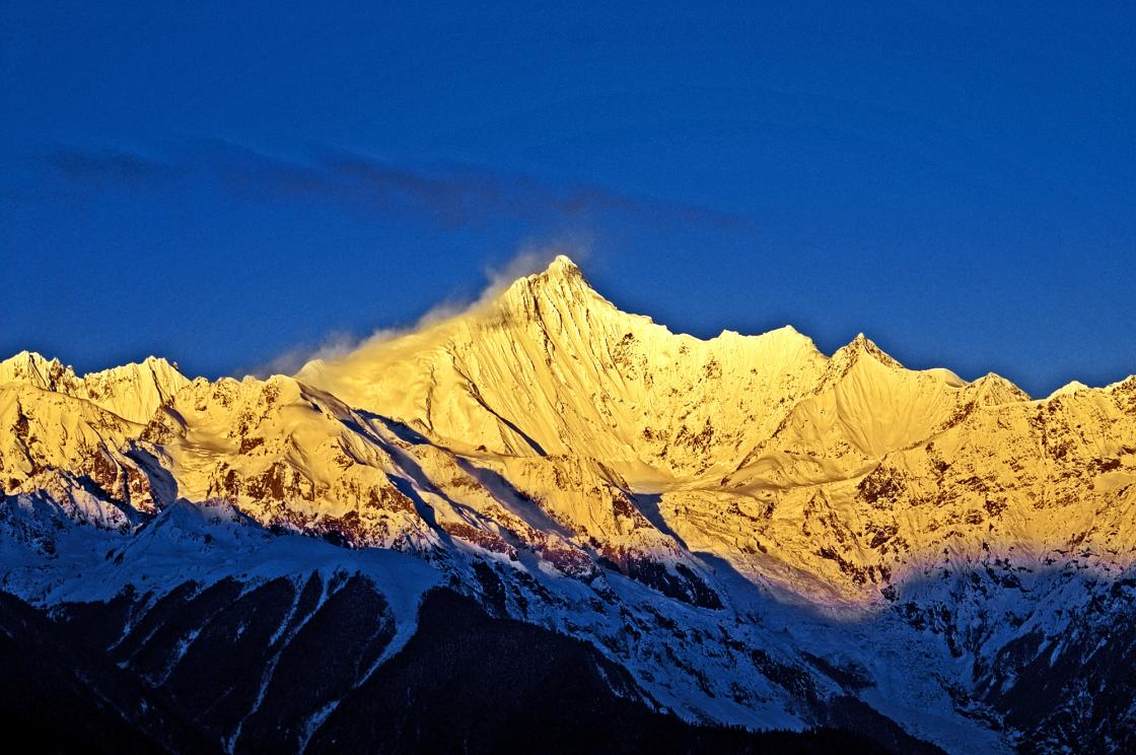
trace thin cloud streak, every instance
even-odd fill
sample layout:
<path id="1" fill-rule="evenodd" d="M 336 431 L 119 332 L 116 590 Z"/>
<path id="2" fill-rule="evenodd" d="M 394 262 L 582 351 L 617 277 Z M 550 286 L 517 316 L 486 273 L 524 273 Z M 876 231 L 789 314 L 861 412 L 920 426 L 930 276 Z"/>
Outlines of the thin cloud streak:
<path id="1" fill-rule="evenodd" d="M 174 165 L 137 152 L 108 149 L 97 150 L 60 148 L 43 155 L 42 160 L 50 169 L 67 179 L 78 183 L 116 184 L 132 187 L 138 187 L 149 182 L 173 179 L 185 174 L 183 170 Z"/>
<path id="2" fill-rule="evenodd" d="M 475 299 L 447 299 L 435 305 L 408 327 L 382 328 L 362 337 L 338 329 L 317 341 L 293 345 L 263 363 L 238 370 L 237 375 L 294 374 L 312 359 L 331 359 L 485 305 L 517 278 L 544 268 L 556 253 L 568 252 L 579 262 L 587 256 L 590 243 L 584 231 L 606 217 L 676 227 L 697 226 L 746 232 L 754 230 L 750 219 L 691 204 L 662 201 L 618 193 L 596 186 L 557 187 L 526 176 L 501 174 L 464 165 L 417 167 L 398 165 L 354 152 L 324 149 L 308 160 L 282 159 L 227 141 L 214 139 L 185 142 L 161 152 L 149 153 L 119 149 L 59 148 L 41 155 L 40 164 L 74 189 L 124 192 L 180 191 L 205 187 L 251 201 L 296 202 L 338 206 L 353 211 L 391 216 L 424 215 L 445 228 L 474 227 L 501 218 L 532 222 L 552 219 L 575 230 L 559 244 L 546 239 L 523 246 L 505 265 L 484 270 L 487 285 Z"/>
<path id="3" fill-rule="evenodd" d="M 557 186 L 523 175 L 502 174 L 472 166 L 457 164 L 430 166 L 402 165 L 346 150 L 319 149 L 312 159 L 303 161 L 272 156 L 228 141 L 214 139 L 184 143 L 171 151 L 169 158 L 158 159 L 137 151 L 118 149 L 56 148 L 42 156 L 41 164 L 70 183 L 137 191 L 156 181 L 203 180 L 219 183 L 225 190 L 246 198 L 332 203 L 372 212 L 425 214 L 446 227 L 475 226 L 489 219 L 503 217 L 530 220 L 552 217 L 564 220 L 590 219 L 605 215 L 669 225 L 697 224 L 720 229 L 753 230 L 753 221 L 743 216 L 694 204 L 624 194 L 594 185 Z"/>

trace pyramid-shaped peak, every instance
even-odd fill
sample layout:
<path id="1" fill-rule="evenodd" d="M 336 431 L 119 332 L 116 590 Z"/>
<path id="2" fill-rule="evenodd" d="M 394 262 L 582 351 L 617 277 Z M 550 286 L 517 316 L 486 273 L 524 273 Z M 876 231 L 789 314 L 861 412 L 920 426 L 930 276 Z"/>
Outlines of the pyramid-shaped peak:
<path id="1" fill-rule="evenodd" d="M 525 309 L 531 308 L 531 301 L 535 298 L 553 302 L 558 305 L 572 303 L 576 305 L 590 305 L 602 298 L 592 288 L 577 265 L 566 255 L 561 254 L 556 256 L 543 271 L 519 278 L 506 288 L 500 299 L 501 303 L 512 308 L 519 306 Z"/>
<path id="2" fill-rule="evenodd" d="M 884 351 L 861 331 L 846 345 L 837 350 L 831 358 L 835 361 L 843 361 L 854 362 L 864 355 L 869 355 L 886 366 L 900 368 L 902 364 Z"/>
<path id="3" fill-rule="evenodd" d="M 1010 388 L 1016 391 L 1022 391 L 1019 387 L 1010 380 L 999 374 L 992 371 L 988 372 L 972 382 L 972 385 Z"/>
<path id="4" fill-rule="evenodd" d="M 574 261 L 564 254 L 558 254 L 543 271 L 522 278 L 517 282 L 526 281 L 534 285 L 549 284 L 571 288 L 591 288 L 585 279 L 581 269 Z"/>
<path id="5" fill-rule="evenodd" d="M 993 372 L 989 372 L 969 384 L 971 389 L 975 392 L 983 403 L 990 404 L 1005 403 L 1011 401 L 1027 401 L 1031 399 L 1028 393 L 1008 379 Z"/>
<path id="6" fill-rule="evenodd" d="M 506 290 L 520 286 L 530 288 L 544 284 L 558 284 L 567 283 L 571 284 L 584 283 L 583 274 L 578 265 L 566 255 L 558 254 L 541 270 L 520 276 L 506 286 Z"/>
<path id="7" fill-rule="evenodd" d="M 564 254 L 557 254 L 546 269 L 545 274 L 550 275 L 580 275 L 581 271 L 578 265 L 570 258 Z"/>
<path id="8" fill-rule="evenodd" d="M 1047 398 L 1052 399 L 1068 395 L 1072 395 L 1083 391 L 1087 391 L 1091 390 L 1089 386 L 1078 380 L 1072 380 L 1053 391 Z"/>

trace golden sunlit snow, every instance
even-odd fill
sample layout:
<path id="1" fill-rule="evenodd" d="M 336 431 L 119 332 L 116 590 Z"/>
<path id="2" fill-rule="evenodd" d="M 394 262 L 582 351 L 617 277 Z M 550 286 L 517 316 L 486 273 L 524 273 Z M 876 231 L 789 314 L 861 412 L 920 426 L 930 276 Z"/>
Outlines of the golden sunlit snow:
<path id="1" fill-rule="evenodd" d="M 894 583 L 944 567 L 1003 556 L 1039 562 L 1079 553 L 1084 564 L 1103 571 L 1131 563 L 1136 545 L 1136 378 L 1096 390 L 1074 383 L 1038 401 L 995 374 L 968 383 L 947 370 L 908 371 L 862 334 L 828 358 L 791 326 L 753 337 L 727 331 L 709 341 L 674 333 L 644 317 L 623 313 L 593 290 L 571 260 L 560 256 L 543 272 L 519 279 L 496 298 L 406 335 L 371 340 L 340 359 L 310 362 L 293 378 L 188 380 L 160 358 L 78 378 L 69 368 L 26 351 L 0 364 L 1 477 L 7 492 L 51 490 L 108 527 L 125 525 L 121 513 L 96 501 L 78 478 L 85 477 L 123 503 L 148 512 L 168 500 L 228 498 L 261 523 L 318 533 L 336 532 L 350 542 L 430 553 L 441 532 L 500 553 L 527 546 L 564 573 L 590 569 L 595 553 L 615 561 L 644 554 L 667 563 L 691 562 L 690 553 L 714 554 L 750 579 L 795 595 L 834 604 L 878 603 Z"/>

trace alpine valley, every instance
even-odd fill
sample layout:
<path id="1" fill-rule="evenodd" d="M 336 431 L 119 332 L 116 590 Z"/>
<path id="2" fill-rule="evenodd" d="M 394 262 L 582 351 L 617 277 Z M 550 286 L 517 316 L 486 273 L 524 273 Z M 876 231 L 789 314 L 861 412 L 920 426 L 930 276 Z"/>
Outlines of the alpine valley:
<path id="1" fill-rule="evenodd" d="M 462 313 L 269 379 L 190 379 L 159 358 L 80 376 L 59 361 L 24 351 L 0 363 L 0 660 L 4 727 L 46 751 L 299 752 L 1136 752 L 1136 376 L 1099 389 L 1073 383 L 1040 400 L 993 373 L 968 383 L 945 369 L 909 371 L 862 334 L 828 357 L 794 328 L 700 340 L 620 310 L 593 290 L 571 260 L 562 257 Z"/>

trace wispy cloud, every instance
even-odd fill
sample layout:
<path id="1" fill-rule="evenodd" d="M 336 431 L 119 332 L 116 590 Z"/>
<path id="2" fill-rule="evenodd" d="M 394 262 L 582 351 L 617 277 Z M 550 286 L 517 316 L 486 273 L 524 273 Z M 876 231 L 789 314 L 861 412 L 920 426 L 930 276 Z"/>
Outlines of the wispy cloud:
<path id="1" fill-rule="evenodd" d="M 525 245 L 503 265 L 487 266 L 484 271 L 486 284 L 473 299 L 447 299 L 433 306 L 410 325 L 403 327 L 380 328 L 363 337 L 341 332 L 332 332 L 317 343 L 302 344 L 288 348 L 268 361 L 244 372 L 261 377 L 276 374 L 296 374 L 308 362 L 319 359 L 332 360 L 346 355 L 358 349 L 376 345 L 457 316 L 469 313 L 487 306 L 518 278 L 544 270 L 556 254 L 570 252 L 577 262 L 589 255 L 588 247 L 575 243 L 571 245 Z"/>
<path id="2" fill-rule="evenodd" d="M 57 148 L 44 154 L 42 163 L 68 182 L 134 190 L 144 189 L 148 182 L 176 180 L 208 180 L 228 191 L 251 199 L 307 201 L 345 205 L 371 212 L 421 212 L 448 226 L 474 225 L 499 217 L 528 220 L 551 217 L 566 220 L 612 216 L 675 225 L 700 224 L 713 227 L 743 229 L 751 224 L 746 217 L 694 204 L 626 194 L 596 185 L 556 184 L 521 175 L 500 173 L 475 166 L 449 163 L 437 165 L 405 165 L 354 152 L 321 148 L 305 159 L 281 158 L 222 140 L 185 142 L 156 156 L 132 150 L 118 149 Z"/>
<path id="3" fill-rule="evenodd" d="M 360 339 L 350 333 L 333 332 L 317 344 L 298 345 L 292 346 L 263 363 L 241 372 L 263 378 L 275 374 L 293 375 L 305 364 L 314 359 L 332 359 L 348 354 L 360 344 Z"/>
<path id="4" fill-rule="evenodd" d="M 463 164 L 405 165 L 354 152 L 334 149 L 316 149 L 303 159 L 277 157 L 231 142 L 215 139 L 188 141 L 158 150 L 58 148 L 42 154 L 39 164 L 76 189 L 118 190 L 127 192 L 180 191 L 203 186 L 254 202 L 293 202 L 337 206 L 364 214 L 390 217 L 425 216 L 444 227 L 474 227 L 504 219 L 527 225 L 573 229 L 568 237 L 525 244 L 506 264 L 484 269 L 487 284 L 477 298 L 441 301 L 408 328 L 385 328 L 360 337 L 348 332 L 334 332 L 322 339 L 290 347 L 263 364 L 247 370 L 250 375 L 293 374 L 311 359 L 330 359 L 486 304 L 515 279 L 544 268 L 555 254 L 568 251 L 579 263 L 589 247 L 587 235 L 606 219 L 649 223 L 655 227 L 700 225 L 712 229 L 752 232 L 750 219 L 699 205 L 627 194 L 594 185 L 565 185 Z"/>
<path id="5" fill-rule="evenodd" d="M 135 186 L 151 181 L 173 179 L 184 172 L 171 163 L 136 152 L 111 149 L 87 149 L 57 148 L 49 151 L 43 155 L 43 161 L 48 167 L 67 179 L 78 182 L 107 183 Z"/>

